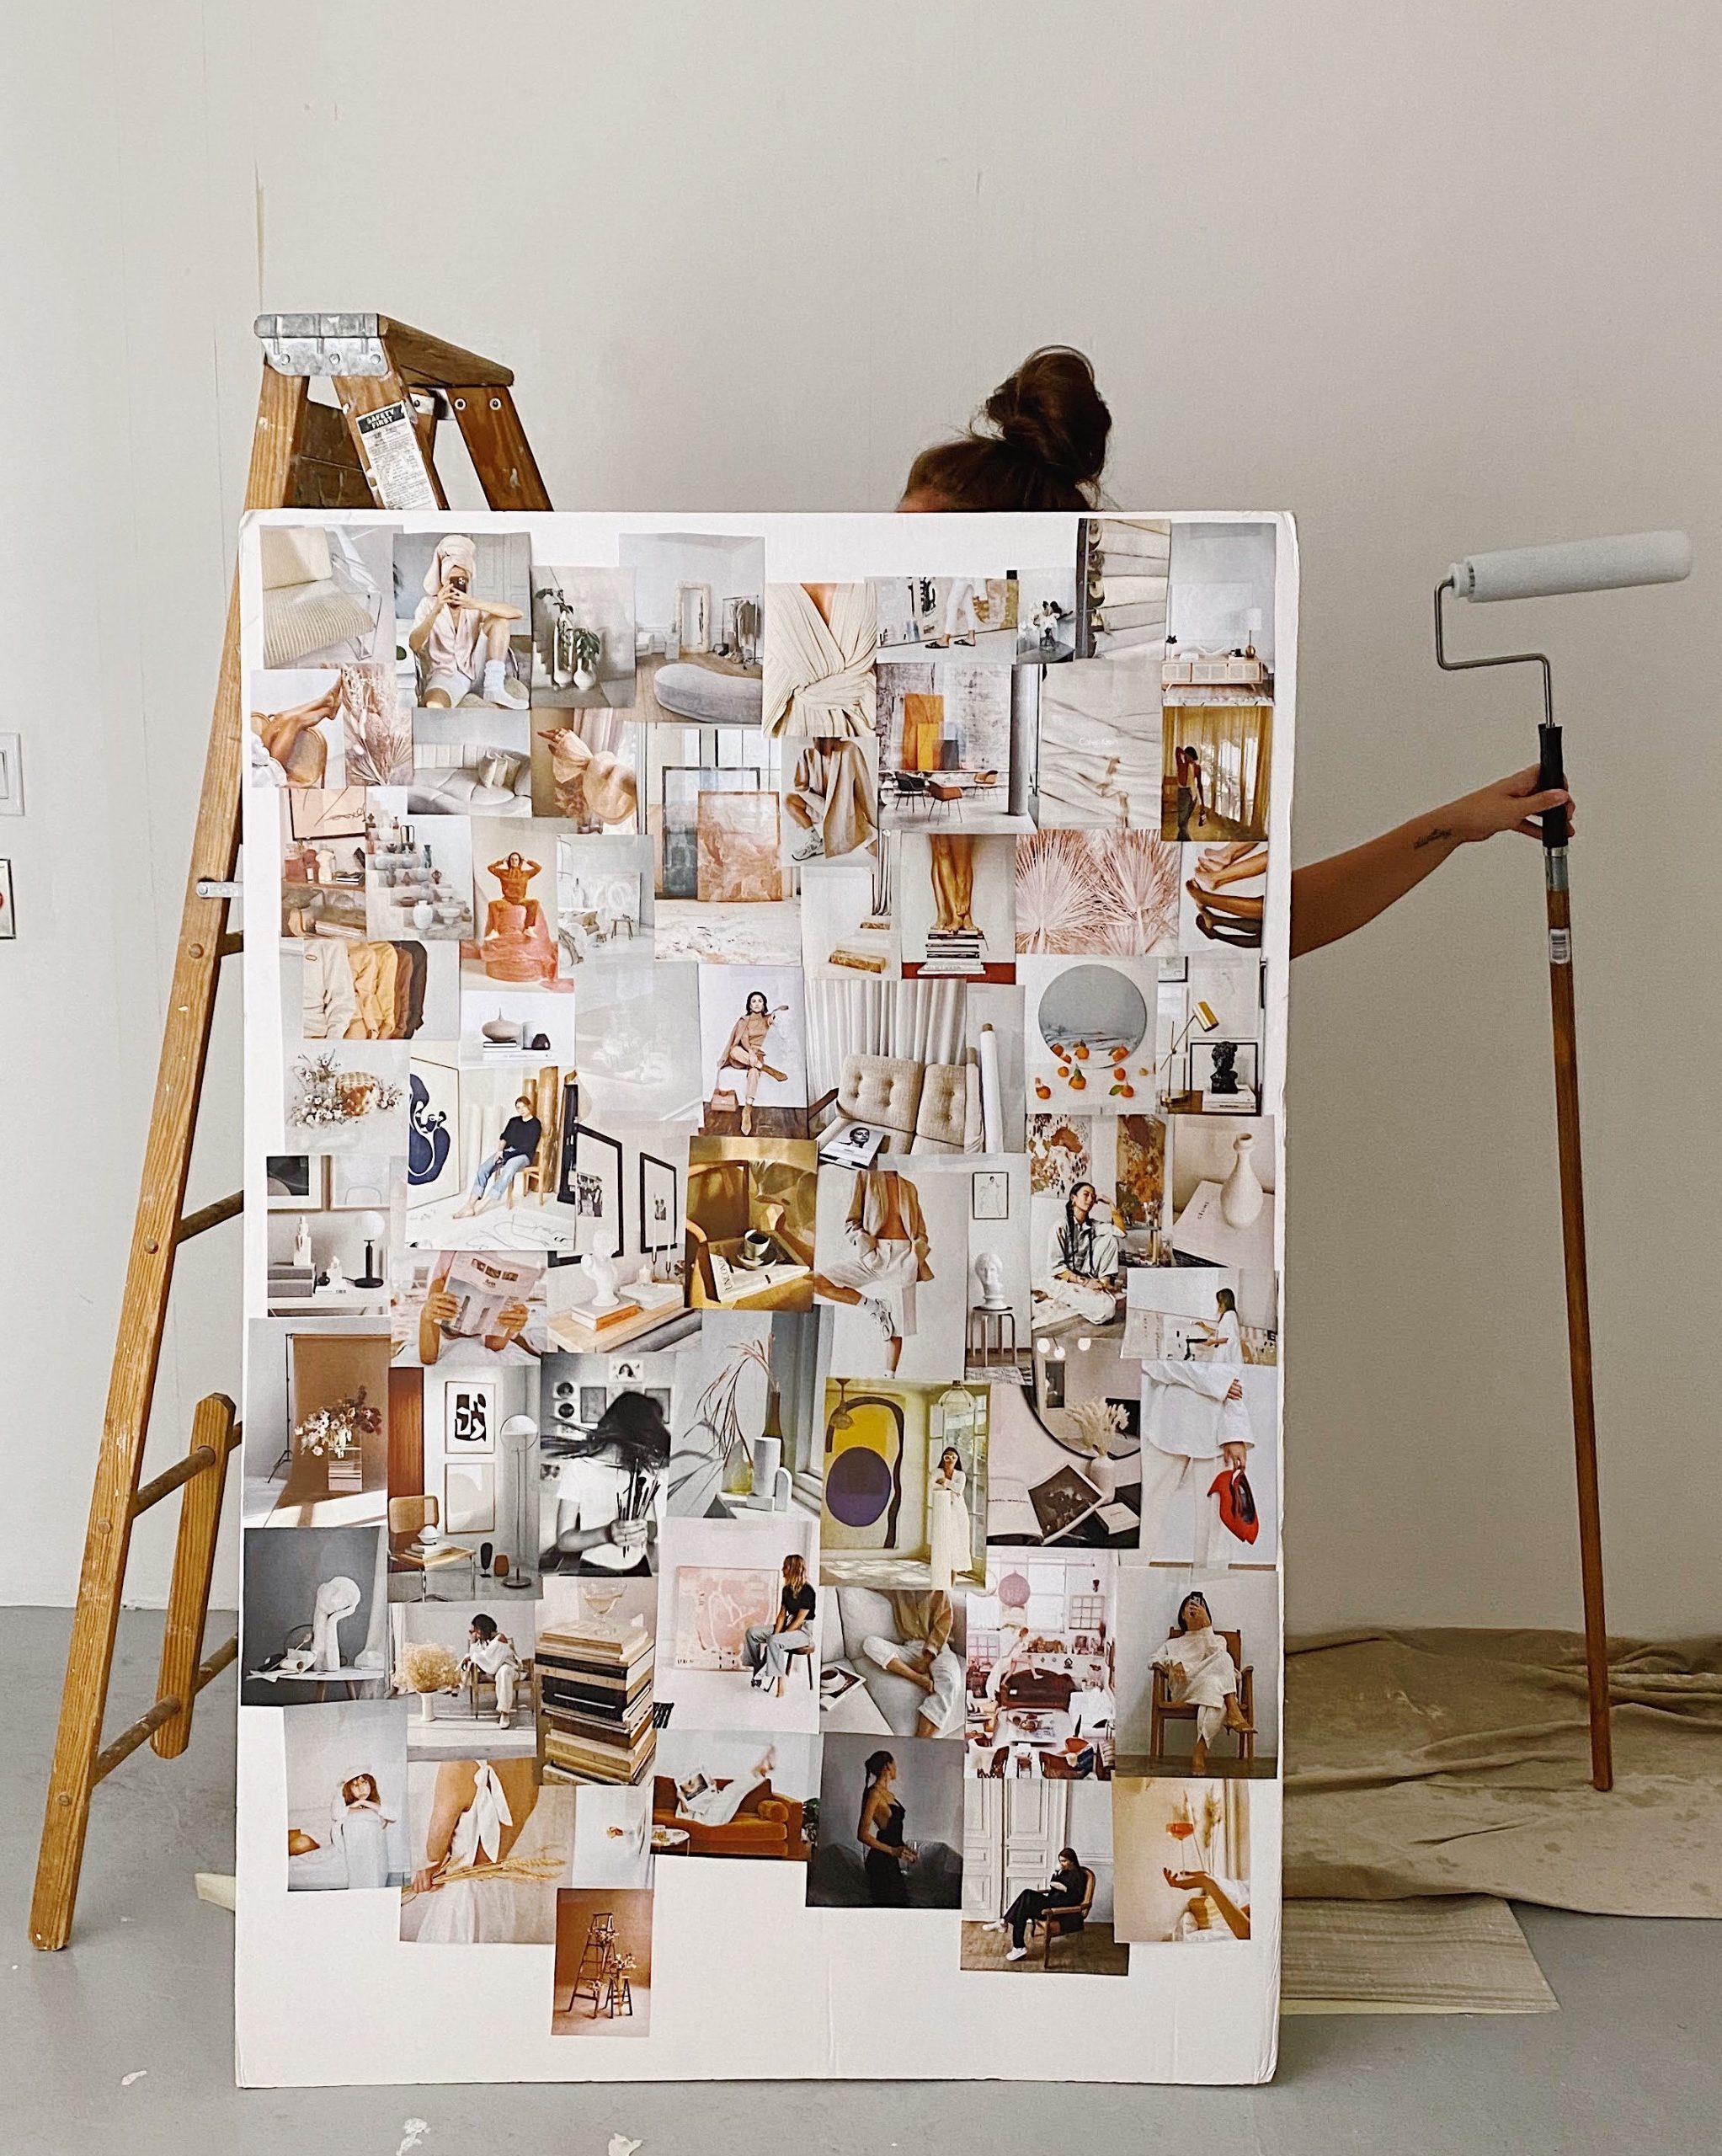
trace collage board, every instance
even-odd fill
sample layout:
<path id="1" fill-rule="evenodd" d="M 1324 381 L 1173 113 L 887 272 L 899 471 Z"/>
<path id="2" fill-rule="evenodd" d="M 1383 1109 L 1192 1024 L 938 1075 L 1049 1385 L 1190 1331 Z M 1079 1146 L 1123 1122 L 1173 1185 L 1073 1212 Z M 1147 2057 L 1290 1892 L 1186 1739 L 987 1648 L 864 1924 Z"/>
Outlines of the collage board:
<path id="1" fill-rule="evenodd" d="M 248 1029 L 252 1282 L 243 1417 L 242 1716 L 272 1726 L 270 1834 L 288 1903 L 360 1897 L 407 1959 L 441 1948 L 482 1992 L 491 1949 L 530 1946 L 541 2032 L 576 2043 L 647 2038 L 701 2004 L 675 1990 L 680 1875 L 717 1870 L 772 1911 L 866 1913 L 858 1948 L 888 1972 L 893 1924 L 943 1911 L 937 1953 L 981 1995 L 1248 1951 L 1255 1882 L 1275 1911 L 1281 1666 L 1277 1106 L 1283 1066 L 1283 880 L 1269 875 L 1279 522 L 1099 515 L 1025 520 L 1056 533 L 1058 566 L 1025 568 L 978 516 L 966 574 L 879 573 L 816 582 L 818 519 L 608 523 L 604 543 L 546 551 L 573 518 L 298 515 L 251 520 L 245 554 L 248 992 L 269 1007 Z"/>

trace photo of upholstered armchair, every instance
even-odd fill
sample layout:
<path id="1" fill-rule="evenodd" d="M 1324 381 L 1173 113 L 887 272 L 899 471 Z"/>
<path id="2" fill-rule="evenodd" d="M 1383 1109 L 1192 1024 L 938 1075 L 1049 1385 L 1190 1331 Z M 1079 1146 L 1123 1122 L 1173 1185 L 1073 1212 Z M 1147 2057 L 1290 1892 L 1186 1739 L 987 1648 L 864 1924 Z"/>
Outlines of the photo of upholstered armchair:
<path id="1" fill-rule="evenodd" d="M 973 1059 L 955 1064 L 922 1064 L 909 1059 L 860 1053 L 845 1057 L 838 1085 L 823 1093 L 810 1108 L 813 1126 L 820 1138 L 828 1140 L 851 1124 L 859 1124 L 884 1131 L 882 1151 L 902 1153 L 978 1153 L 984 1150 L 979 1066 Z"/>

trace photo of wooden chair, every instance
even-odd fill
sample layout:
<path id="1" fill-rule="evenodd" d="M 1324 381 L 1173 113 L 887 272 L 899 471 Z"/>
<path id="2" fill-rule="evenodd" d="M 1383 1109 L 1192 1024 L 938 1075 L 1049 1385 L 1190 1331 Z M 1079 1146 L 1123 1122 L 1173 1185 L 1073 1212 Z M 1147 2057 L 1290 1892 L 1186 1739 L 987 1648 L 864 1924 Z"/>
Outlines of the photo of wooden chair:
<path id="1" fill-rule="evenodd" d="M 1198 1710 L 1196 1704 L 1175 1700 L 1167 1672 L 1155 1668 L 1150 1697 L 1149 1758 L 1157 1762 L 1164 1760 L 1166 1724 L 1173 1721 L 1195 1722 Z M 1218 1734 L 1233 1736 L 1240 1761 L 1250 1762 L 1255 1757 L 1253 1667 L 1245 1664 L 1240 1631 L 1215 1627 L 1219 1637 L 1224 1641 L 1238 1672 L 1237 1700 L 1244 1718 L 1252 1726 L 1244 1731 L 1222 1730 Z M 1168 1632 L 1168 1638 L 1179 1636 L 1176 1632 Z"/>

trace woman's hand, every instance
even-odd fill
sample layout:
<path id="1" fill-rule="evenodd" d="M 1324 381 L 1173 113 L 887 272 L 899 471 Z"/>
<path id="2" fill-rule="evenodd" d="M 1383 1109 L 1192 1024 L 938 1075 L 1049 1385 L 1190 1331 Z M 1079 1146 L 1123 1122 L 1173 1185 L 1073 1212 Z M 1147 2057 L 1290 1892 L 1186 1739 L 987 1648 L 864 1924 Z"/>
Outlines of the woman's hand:
<path id="1" fill-rule="evenodd" d="M 1244 1397 L 1244 1390 L 1240 1379 L 1233 1379 L 1224 1398 L 1229 1401 L 1241 1401 Z"/>
<path id="2" fill-rule="evenodd" d="M 1186 1666 L 1178 1661 L 1167 1665 L 1167 1673 L 1175 1684 L 1181 1686 L 1187 1681 Z"/>
<path id="3" fill-rule="evenodd" d="M 918 1844 L 905 1842 L 901 1846 L 901 1856 L 903 1863 L 906 1865 L 912 1865 L 919 1860 L 920 1849 Z"/>
<path id="4" fill-rule="evenodd" d="M 1176 1871 L 1163 1867 L 1163 1874 L 1169 1886 L 1176 1892 L 1208 1892 L 1213 1883 L 1208 1874 L 1201 1870 Z"/>
<path id="5" fill-rule="evenodd" d="M 1575 823 L 1571 795 L 1564 789 L 1538 790 L 1539 768 L 1533 765 L 1453 802 L 1437 813 L 1434 823 L 1449 825 L 1453 837 L 1462 843 L 1477 842 L 1504 832 L 1515 831 L 1541 840 L 1540 825 L 1532 819 L 1553 808 L 1566 805 L 1570 830 Z"/>
<path id="6" fill-rule="evenodd" d="M 1246 1466 L 1248 1447 L 1244 1444 L 1234 1441 L 1222 1444 L 1222 1457 L 1228 1469 L 1240 1470 Z"/>
<path id="7" fill-rule="evenodd" d="M 452 1322 L 458 1315 L 460 1305 L 456 1297 L 445 1288 L 434 1287 L 428 1293 L 423 1308 L 423 1317 L 430 1323 L 439 1326 L 445 1326 Z"/>
<path id="8" fill-rule="evenodd" d="M 440 1866 L 424 1865 L 415 1871 L 413 1881 L 413 1891 L 417 1893 L 424 1893 L 436 1890 L 440 1884 Z"/>
<path id="9" fill-rule="evenodd" d="M 648 1523 L 643 1520 L 626 1520 L 617 1518 L 609 1523 L 605 1529 L 606 1537 L 615 1545 L 627 1554 L 637 1557 L 646 1545 Z"/>

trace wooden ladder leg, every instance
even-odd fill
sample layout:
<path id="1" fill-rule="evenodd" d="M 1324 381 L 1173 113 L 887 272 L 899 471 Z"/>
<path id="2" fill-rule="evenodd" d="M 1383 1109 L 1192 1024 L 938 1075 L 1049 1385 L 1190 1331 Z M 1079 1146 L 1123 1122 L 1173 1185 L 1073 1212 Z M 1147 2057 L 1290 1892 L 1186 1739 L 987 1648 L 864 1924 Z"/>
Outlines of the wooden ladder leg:
<path id="1" fill-rule="evenodd" d="M 237 1443 L 234 1402 L 222 1395 L 210 1395 L 200 1401 L 194 1415 L 189 1460 L 209 1454 L 189 1476 L 184 1488 L 157 1688 L 157 1705 L 173 1699 L 177 1709 L 151 1736 L 152 1746 L 161 1758 L 179 1757 L 189 1744 L 196 1694 L 201 1689 L 200 1668 L 229 1458 Z M 232 1654 L 224 1647 L 208 1674 L 216 1674 Z"/>
<path id="2" fill-rule="evenodd" d="M 492 510 L 549 510 L 552 505 L 514 406 L 510 389 L 499 386 L 450 386 L 446 393 L 472 463 Z"/>
<path id="3" fill-rule="evenodd" d="M 230 599 L 218 686 L 103 1429 L 31 1910 L 30 1939 L 42 1951 L 63 1948 L 70 1935 L 98 1764 L 139 1476 L 165 1320 L 227 918 L 226 900 L 199 897 L 199 879 L 230 880 L 237 851 L 244 734 L 237 576 Z M 264 368 L 248 482 L 247 508 L 284 505 L 308 384 Z"/>

